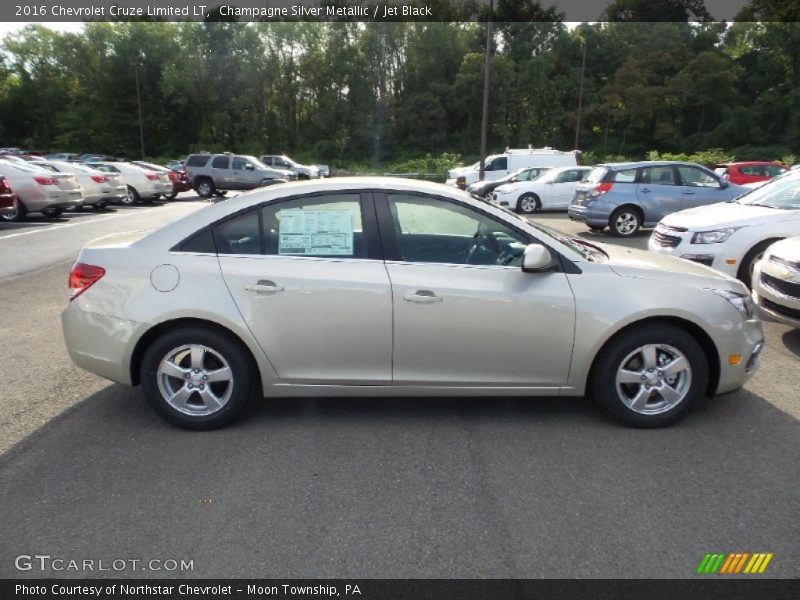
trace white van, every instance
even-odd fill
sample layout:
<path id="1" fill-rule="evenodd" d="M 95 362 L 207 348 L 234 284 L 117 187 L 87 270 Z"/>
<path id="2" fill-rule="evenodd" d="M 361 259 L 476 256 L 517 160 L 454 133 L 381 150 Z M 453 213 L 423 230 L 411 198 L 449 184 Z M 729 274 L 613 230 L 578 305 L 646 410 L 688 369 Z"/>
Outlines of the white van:
<path id="1" fill-rule="evenodd" d="M 547 147 L 536 149 L 531 147 L 524 149 L 506 149 L 504 153 L 487 156 L 485 163 L 485 180 L 494 180 L 499 179 L 520 168 L 533 167 L 562 167 L 577 166 L 577 157 L 580 151 L 575 150 L 566 152 Z M 471 166 L 455 168 L 448 172 L 446 184 L 464 189 L 479 179 L 480 162 L 477 162 Z"/>

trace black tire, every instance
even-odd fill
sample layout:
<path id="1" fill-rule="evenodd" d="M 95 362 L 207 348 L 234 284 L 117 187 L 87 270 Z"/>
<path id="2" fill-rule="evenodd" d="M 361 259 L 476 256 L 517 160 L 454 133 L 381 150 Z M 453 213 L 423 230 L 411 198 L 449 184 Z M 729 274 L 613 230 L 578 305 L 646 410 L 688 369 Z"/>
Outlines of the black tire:
<path id="1" fill-rule="evenodd" d="M 195 189 L 199 196 L 203 198 L 209 198 L 213 196 L 216 192 L 215 186 L 211 180 L 207 178 L 200 178 L 196 183 Z"/>
<path id="2" fill-rule="evenodd" d="M 599 233 L 603 231 L 604 231 L 605 227 L 601 226 L 590 226 L 592 225 L 588 226 L 589 230 L 594 233 Z"/>
<path id="3" fill-rule="evenodd" d="M 170 330 L 157 338 L 147 349 L 142 360 L 140 379 L 144 394 L 154 411 L 171 424 L 187 429 L 198 430 L 207 430 L 220 427 L 231 421 L 249 404 L 256 391 L 256 370 L 249 355 L 238 340 L 225 333 L 209 327 L 183 327 Z M 195 384 L 191 392 L 192 383 L 176 377 L 168 377 L 165 384 L 158 370 L 162 360 L 169 357 L 177 350 L 193 344 L 207 348 L 204 359 L 205 369 L 212 371 L 223 365 L 216 357 L 221 356 L 227 363 L 232 374 L 231 383 L 221 383 L 207 384 L 210 392 L 212 385 L 217 386 L 215 394 L 226 396 L 230 384 L 230 394 L 224 404 L 209 414 L 200 414 L 208 408 L 203 405 L 198 386 L 202 386 L 202 374 L 189 374 Z M 189 400 L 184 405 L 187 412 L 183 412 L 169 403 L 163 394 L 159 382 L 160 378 L 167 393 L 177 387 L 188 395 Z M 188 367 L 192 356 L 186 356 L 180 364 Z"/>
<path id="4" fill-rule="evenodd" d="M 42 213 L 46 218 L 54 220 L 60 218 L 64 211 L 61 207 L 57 209 L 53 209 L 47 210 Z"/>
<path id="5" fill-rule="evenodd" d="M 227 190 L 215 190 L 215 192 L 214 192 L 217 197 L 223 197 L 227 194 Z"/>
<path id="6" fill-rule="evenodd" d="M 518 213 L 527 214 L 532 214 L 541 210 L 541 202 L 538 196 L 532 193 L 523 194 L 518 200 L 516 208 Z"/>
<path id="7" fill-rule="evenodd" d="M 26 220 L 28 211 L 24 204 L 20 201 L 18 201 L 15 207 L 11 212 L 3 213 L 0 217 L 4 222 L 20 222 Z"/>
<path id="8" fill-rule="evenodd" d="M 705 396 L 709 375 L 708 360 L 701 346 L 694 337 L 682 329 L 666 323 L 652 323 L 629 329 L 611 339 L 598 354 L 589 379 L 589 393 L 602 409 L 626 425 L 641 428 L 655 428 L 668 426 L 677 422 L 688 414 Z M 688 361 L 689 369 L 688 379 L 682 374 L 676 375 L 674 382 L 669 382 L 657 368 L 646 376 L 654 379 L 653 387 L 642 390 L 646 385 L 640 382 L 620 385 L 618 390 L 617 375 L 621 368 L 627 365 L 627 370 L 636 372 L 639 367 L 629 366 L 637 361 L 637 350 L 648 345 L 660 345 L 666 349 L 656 350 L 657 363 L 669 356 L 670 348 L 679 352 Z M 685 391 L 680 399 L 670 407 L 666 396 L 662 397 L 658 389 L 668 385 L 674 390 L 683 387 Z M 630 401 L 630 396 L 636 397 L 636 392 L 644 392 L 646 404 L 640 410 L 650 410 L 650 414 L 635 410 L 623 400 L 623 396 Z M 665 405 L 659 409 L 659 402 Z M 649 386 L 652 380 L 646 379 Z M 646 365 L 640 368 L 645 371 Z"/>
<path id="9" fill-rule="evenodd" d="M 97 212 L 101 212 L 107 209 L 107 204 L 104 200 L 103 202 L 99 202 L 92 205 L 93 210 Z"/>
<path id="10" fill-rule="evenodd" d="M 737 273 L 737 278 L 745 284 L 748 288 L 752 288 L 752 275 L 754 266 L 762 257 L 767 248 L 779 239 L 772 239 L 761 242 L 749 250 L 742 260 Z"/>
<path id="11" fill-rule="evenodd" d="M 120 199 L 121 204 L 128 206 L 132 206 L 140 201 L 140 197 L 136 189 L 128 185 L 127 190 L 126 196 Z"/>
<path id="12" fill-rule="evenodd" d="M 177 197 L 178 193 L 179 192 L 174 191 L 173 192 L 169 194 L 165 194 L 164 197 L 165 200 L 173 200 Z"/>
<path id="13" fill-rule="evenodd" d="M 631 237 L 635 235 L 641 227 L 643 218 L 641 212 L 637 208 L 628 206 L 619 208 L 613 212 L 609 220 L 609 227 L 613 235 L 617 237 Z"/>

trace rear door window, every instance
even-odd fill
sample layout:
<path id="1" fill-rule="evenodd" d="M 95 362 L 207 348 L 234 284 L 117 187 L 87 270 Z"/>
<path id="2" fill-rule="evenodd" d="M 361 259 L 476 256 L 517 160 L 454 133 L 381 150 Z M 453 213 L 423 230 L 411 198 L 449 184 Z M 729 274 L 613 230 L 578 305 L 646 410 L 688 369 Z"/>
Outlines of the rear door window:
<path id="1" fill-rule="evenodd" d="M 714 176 L 700 168 L 692 166 L 688 166 L 680 165 L 678 169 L 683 186 L 696 187 L 719 187 L 719 182 Z"/>
<path id="2" fill-rule="evenodd" d="M 209 156 L 197 155 L 189 157 L 186 163 L 186 166 L 191 167 L 200 167 L 205 166 L 209 159 Z"/>
<path id="3" fill-rule="evenodd" d="M 612 181 L 616 183 L 633 183 L 636 181 L 636 177 L 637 169 L 633 168 L 634 169 L 625 169 L 614 172 Z"/>
<path id="4" fill-rule="evenodd" d="M 647 167 L 642 169 L 641 179 L 641 183 L 656 185 L 677 185 L 674 168 L 670 165 L 662 166 Z"/>
<path id="5" fill-rule="evenodd" d="M 230 162 L 230 157 L 226 156 L 218 156 L 214 158 L 212 164 L 212 168 L 221 169 L 227 169 Z"/>

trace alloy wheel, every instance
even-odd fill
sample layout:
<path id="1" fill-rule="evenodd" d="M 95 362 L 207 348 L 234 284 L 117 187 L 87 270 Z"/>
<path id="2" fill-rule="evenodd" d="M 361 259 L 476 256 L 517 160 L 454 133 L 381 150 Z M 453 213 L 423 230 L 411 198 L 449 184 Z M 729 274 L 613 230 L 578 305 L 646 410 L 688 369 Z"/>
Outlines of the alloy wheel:
<path id="1" fill-rule="evenodd" d="M 633 213 L 627 212 L 623 212 L 617 216 L 615 223 L 616 229 L 620 234 L 625 236 L 634 234 L 638 227 L 638 219 Z"/>
<path id="2" fill-rule="evenodd" d="M 227 404 L 231 397 L 234 387 L 233 372 L 228 362 L 220 353 L 209 347 L 199 344 L 188 344 L 173 349 L 166 354 L 160 362 L 157 373 L 158 388 L 164 400 L 173 408 L 182 413 L 193 416 L 206 416 L 218 412 Z"/>
<path id="3" fill-rule="evenodd" d="M 640 347 L 630 353 L 621 361 L 616 374 L 616 389 L 620 399 L 629 409 L 637 413 L 647 415 L 657 415 L 671 410 L 685 399 L 691 386 L 692 378 L 692 368 L 690 362 L 682 352 L 673 346 L 665 344 L 649 344 Z"/>

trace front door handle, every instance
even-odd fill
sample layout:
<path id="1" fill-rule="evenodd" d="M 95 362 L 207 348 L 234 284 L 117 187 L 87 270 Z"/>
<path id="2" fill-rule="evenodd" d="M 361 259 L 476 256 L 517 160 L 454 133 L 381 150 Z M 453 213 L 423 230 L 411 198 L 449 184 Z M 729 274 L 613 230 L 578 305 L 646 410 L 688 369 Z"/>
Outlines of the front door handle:
<path id="1" fill-rule="evenodd" d="M 285 287 L 276 285 L 273 281 L 267 280 L 260 280 L 255 284 L 249 284 L 244 286 L 245 290 L 257 293 L 257 294 L 272 295 L 283 291 Z"/>
<path id="2" fill-rule="evenodd" d="M 684 190 L 684 194 L 687 195 L 694 195 L 695 193 L 695 192 L 688 190 Z"/>
<path id="3" fill-rule="evenodd" d="M 643 188 L 639 190 L 639 191 L 643 193 L 650 193 L 651 190 L 648 188 Z"/>
<path id="4" fill-rule="evenodd" d="M 419 290 L 415 292 L 407 292 L 404 296 L 404 300 L 422 304 L 426 304 L 442 302 L 443 298 L 436 296 L 431 290 Z"/>

